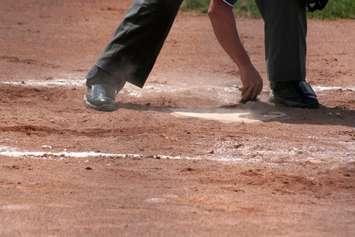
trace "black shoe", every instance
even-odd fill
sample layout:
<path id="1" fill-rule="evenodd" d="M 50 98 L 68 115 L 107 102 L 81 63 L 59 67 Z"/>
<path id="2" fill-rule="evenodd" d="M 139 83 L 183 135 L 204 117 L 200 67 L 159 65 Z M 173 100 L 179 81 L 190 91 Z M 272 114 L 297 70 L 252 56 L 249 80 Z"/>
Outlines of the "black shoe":
<path id="1" fill-rule="evenodd" d="M 319 108 L 319 103 L 316 94 L 312 88 L 307 82 L 303 81 L 290 81 L 288 82 L 276 82 L 272 83 L 273 99 L 272 97 L 271 101 L 277 104 L 281 104 L 290 107 L 306 108 L 313 109 Z"/>
<path id="2" fill-rule="evenodd" d="M 108 111 L 108 112 L 117 110 L 118 106 L 115 100 L 118 93 L 125 85 L 125 80 L 113 80 L 113 76 L 107 72 L 97 66 L 93 66 L 86 77 L 87 83 L 87 92 L 84 100 L 87 106 L 96 110 L 101 111 Z"/>
<path id="3" fill-rule="evenodd" d="M 93 84 L 95 85 L 88 86 L 86 95 L 84 99 L 86 105 L 90 108 L 92 108 L 99 111 L 105 111 L 109 112 L 114 111 L 118 109 L 118 105 L 115 100 L 118 90 L 115 88 L 109 85 L 105 84 Z"/>

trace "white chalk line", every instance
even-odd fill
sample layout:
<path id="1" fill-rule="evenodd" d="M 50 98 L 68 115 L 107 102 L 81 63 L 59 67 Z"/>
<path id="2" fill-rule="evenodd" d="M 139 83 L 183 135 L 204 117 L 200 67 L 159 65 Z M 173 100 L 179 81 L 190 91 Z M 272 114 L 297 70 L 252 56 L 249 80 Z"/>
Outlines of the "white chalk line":
<path id="1" fill-rule="evenodd" d="M 334 86 L 319 86 L 315 85 L 317 86 L 313 86 L 313 89 L 317 92 L 335 91 L 353 91 L 354 93 L 355 89 L 355 86 L 344 87 Z"/>
<path id="2" fill-rule="evenodd" d="M 29 87 L 42 87 L 46 88 L 65 87 L 84 87 L 85 83 L 85 80 L 73 79 L 54 79 L 52 80 L 37 80 L 15 81 L 6 81 L 0 82 L 0 84 L 7 85 Z M 181 86 L 177 86 L 155 83 L 148 83 L 144 88 L 145 91 L 164 92 L 174 92 L 182 90 L 187 90 L 186 88 Z M 346 91 L 355 91 L 355 86 L 339 87 L 341 86 L 332 86 L 314 85 L 313 88 L 316 92 L 337 91 L 337 90 Z M 216 86 L 211 86 L 205 85 L 206 89 L 217 89 L 221 90 L 225 92 L 233 92 L 238 89 L 237 86 L 228 87 Z M 141 96 L 141 93 L 138 92 L 143 90 L 130 85 L 125 87 L 125 88 L 131 96 Z M 192 84 L 188 89 L 191 90 L 195 88 Z M 199 85 L 196 87 L 201 89 L 201 85 Z M 266 89 L 265 92 L 269 92 L 271 90 Z"/>
<path id="3" fill-rule="evenodd" d="M 301 144 L 289 143 L 280 143 L 279 141 L 265 137 L 255 137 L 252 143 L 247 145 L 233 139 L 220 142 L 217 142 L 214 148 L 215 154 L 219 155 L 223 155 L 226 159 L 230 156 L 234 156 L 243 157 L 244 160 L 251 160 L 255 162 L 262 161 L 266 163 L 275 163 L 279 160 L 290 162 L 300 162 L 304 161 L 316 163 L 338 162 L 343 163 L 355 162 L 355 142 L 349 142 L 339 141 L 335 138 L 325 138 L 307 137 L 312 139 L 316 139 L 320 142 L 317 144 L 310 142 L 305 142 Z"/>
<path id="4" fill-rule="evenodd" d="M 176 156 L 156 154 L 152 155 L 136 154 L 110 153 L 89 151 L 85 151 L 73 152 L 65 150 L 60 152 L 42 151 L 30 151 L 8 146 L 0 146 L 0 157 L 4 157 L 26 159 L 33 159 L 50 160 L 59 159 L 59 160 L 68 158 L 89 159 L 103 158 L 110 159 L 124 159 L 139 160 L 144 159 L 167 160 L 179 160 L 202 161 L 211 161 L 231 163 L 240 162 L 252 162 L 252 160 L 245 161 L 241 158 L 228 156 L 218 155 L 219 156 L 208 154 L 204 155 L 190 156 Z"/>
<path id="5" fill-rule="evenodd" d="M 181 156 L 159 155 L 128 154 L 112 153 L 96 152 L 92 151 L 72 152 L 66 150 L 61 152 L 41 151 L 30 151 L 8 146 L 0 146 L 0 156 L 14 158 L 28 158 L 51 159 L 77 158 L 81 159 L 100 158 L 125 159 L 141 159 L 146 158 L 168 160 L 210 160 L 229 161 L 233 161 L 233 159 L 217 159 L 205 157 L 195 156 L 197 157 Z"/>
<path id="6" fill-rule="evenodd" d="M 85 85 L 85 81 L 83 80 L 69 79 L 55 79 L 51 80 L 34 80 L 14 81 L 6 81 L 0 82 L 0 84 L 16 86 L 29 87 L 42 87 L 46 88 L 59 87 L 82 87 Z"/>
<path id="7" fill-rule="evenodd" d="M 17 148 L 6 146 L 0 146 L 0 156 L 12 157 L 15 158 L 27 157 L 48 158 L 130 158 L 135 159 L 144 158 L 144 155 L 136 154 L 129 154 L 109 153 L 95 152 L 91 151 L 79 152 L 72 152 L 66 151 L 58 152 L 36 151 L 31 151 L 21 150 Z M 182 159 L 177 156 L 156 155 L 152 157 L 157 159 L 161 158 L 162 159 Z"/>
<path id="8" fill-rule="evenodd" d="M 280 159 L 293 163 L 302 162 L 325 163 L 335 161 L 342 163 L 348 163 L 354 161 L 354 151 L 351 143 L 348 148 L 341 151 L 327 151 L 327 149 L 322 147 L 321 148 L 312 146 L 308 147 L 290 148 L 288 147 L 276 149 L 266 149 L 260 148 L 255 150 L 254 147 L 245 146 L 237 152 L 234 150 L 229 151 L 228 144 L 219 143 L 214 147 L 215 153 L 202 155 L 190 156 L 153 155 L 135 154 L 110 153 L 89 151 L 72 152 L 65 150 L 60 152 L 44 151 L 31 151 L 9 146 L 0 146 L 0 157 L 4 157 L 26 159 L 55 160 L 61 160 L 69 158 L 88 159 L 106 158 L 107 159 L 123 159 L 140 160 L 145 159 L 168 160 L 179 160 L 202 161 L 211 161 L 227 163 L 259 163 L 278 164 Z M 299 157 L 302 153 L 303 158 Z"/>

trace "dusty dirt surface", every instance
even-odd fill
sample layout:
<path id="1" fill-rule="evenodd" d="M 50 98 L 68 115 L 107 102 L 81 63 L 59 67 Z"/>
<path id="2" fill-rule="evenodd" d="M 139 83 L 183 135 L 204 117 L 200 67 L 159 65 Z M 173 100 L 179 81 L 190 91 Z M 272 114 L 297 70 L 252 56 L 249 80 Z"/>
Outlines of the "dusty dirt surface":
<path id="1" fill-rule="evenodd" d="M 239 94 L 238 70 L 217 44 L 206 16 L 189 13 L 180 13 L 146 87 L 141 90 L 128 85 L 119 95 L 120 109 L 113 113 L 100 113 L 85 108 L 82 101 L 84 91 L 83 78 L 125 12 L 130 1 L 87 1 L 1 0 L 0 12 L 0 236 L 355 236 L 355 43 L 355 20 L 325 21 L 310 20 L 309 24 L 308 79 L 317 89 L 322 108 L 318 110 L 289 109 L 268 103 L 269 91 L 267 83 L 259 102 L 242 105 L 238 104 Z M 257 19 L 237 19 L 243 41 L 261 74 L 266 78 L 263 47 L 263 22 Z M 175 116 L 176 111 L 220 113 L 222 117 L 241 110 L 245 120 L 226 123 L 221 121 Z M 113 155 L 107 158 L 85 155 L 81 158 L 74 158 L 73 152 L 94 152 Z"/>

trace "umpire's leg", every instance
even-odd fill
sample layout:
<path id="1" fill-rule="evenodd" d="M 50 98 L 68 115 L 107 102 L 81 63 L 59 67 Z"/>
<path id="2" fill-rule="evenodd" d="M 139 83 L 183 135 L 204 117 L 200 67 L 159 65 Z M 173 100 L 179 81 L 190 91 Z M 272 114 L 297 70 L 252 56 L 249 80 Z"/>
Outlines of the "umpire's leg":
<path id="1" fill-rule="evenodd" d="M 258 6 L 265 22 L 265 46 L 268 74 L 268 78 L 273 86 L 273 82 L 286 81 L 300 81 L 305 80 L 306 74 L 306 44 L 307 22 L 305 6 L 304 0 L 256 0 Z"/>
<path id="2" fill-rule="evenodd" d="M 133 4 L 123 21 L 116 31 L 113 38 L 97 61 L 96 66 L 110 74 L 110 84 L 115 82 L 125 80 L 142 88 L 152 68 L 167 36 L 182 2 L 182 0 L 134 0 Z M 90 76 L 87 80 L 87 86 L 94 84 L 101 77 L 94 77 Z"/>

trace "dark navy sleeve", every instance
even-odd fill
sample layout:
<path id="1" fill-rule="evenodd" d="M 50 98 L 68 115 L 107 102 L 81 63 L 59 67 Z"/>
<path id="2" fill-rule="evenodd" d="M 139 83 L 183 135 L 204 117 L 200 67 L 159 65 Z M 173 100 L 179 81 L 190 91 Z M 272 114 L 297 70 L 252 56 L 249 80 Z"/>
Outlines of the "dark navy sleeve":
<path id="1" fill-rule="evenodd" d="M 223 0 L 223 2 L 224 2 L 228 5 L 232 7 L 234 6 L 234 4 L 239 0 Z"/>

